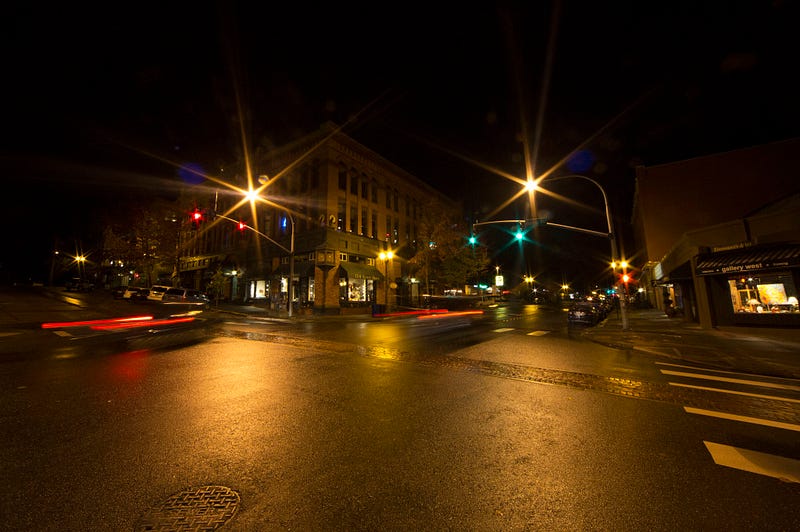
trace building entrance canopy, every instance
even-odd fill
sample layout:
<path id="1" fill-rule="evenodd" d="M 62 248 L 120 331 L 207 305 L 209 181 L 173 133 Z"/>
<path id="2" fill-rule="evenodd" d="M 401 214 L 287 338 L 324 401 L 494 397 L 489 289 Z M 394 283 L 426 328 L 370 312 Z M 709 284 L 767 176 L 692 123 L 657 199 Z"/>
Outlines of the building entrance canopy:
<path id="1" fill-rule="evenodd" d="M 730 273 L 739 273 L 769 269 L 783 268 L 800 266 L 800 245 L 782 245 L 778 246 L 757 246 L 736 250 L 698 256 L 696 271 L 697 275 L 710 275 Z"/>
<path id="2" fill-rule="evenodd" d="M 348 262 L 342 262 L 340 265 L 340 275 L 344 274 L 346 276 L 351 279 L 377 280 L 378 281 L 383 280 L 384 277 L 376 267 L 368 265 Z"/>

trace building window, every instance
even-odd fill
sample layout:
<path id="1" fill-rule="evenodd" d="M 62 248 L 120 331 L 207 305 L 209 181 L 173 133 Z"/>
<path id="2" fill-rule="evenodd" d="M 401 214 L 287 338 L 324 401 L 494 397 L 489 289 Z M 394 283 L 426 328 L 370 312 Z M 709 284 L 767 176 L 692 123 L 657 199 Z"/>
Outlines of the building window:
<path id="1" fill-rule="evenodd" d="M 378 213 L 374 212 L 371 215 L 371 230 L 370 237 L 373 238 L 377 238 L 377 214 Z"/>
<path id="2" fill-rule="evenodd" d="M 356 232 L 357 228 L 358 221 L 357 214 L 357 208 L 355 205 L 351 205 L 350 212 L 350 223 L 349 228 L 350 232 Z"/>
<path id="3" fill-rule="evenodd" d="M 377 203 L 378 201 L 377 196 L 378 198 L 377 189 L 377 184 L 374 180 L 371 183 L 371 202 L 373 203 Z"/>
<path id="4" fill-rule="evenodd" d="M 397 192 L 398 191 L 393 191 L 393 209 L 395 212 L 399 212 L 399 196 Z"/>
<path id="5" fill-rule="evenodd" d="M 344 253 L 340 253 L 339 256 L 340 263 L 341 262 L 348 262 L 348 254 Z"/>
<path id="6" fill-rule="evenodd" d="M 344 168 L 340 168 L 339 170 L 338 177 L 338 186 L 340 190 L 347 190 L 347 172 Z"/>
<path id="7" fill-rule="evenodd" d="M 385 234 L 387 242 L 390 238 L 391 234 L 391 216 L 387 215 L 386 217 Z"/>
<path id="8" fill-rule="evenodd" d="M 358 177 L 357 177 L 354 172 L 351 177 L 350 192 L 351 194 L 356 195 L 358 194 Z"/>
<path id="9" fill-rule="evenodd" d="M 388 186 L 385 191 L 386 196 L 385 199 L 386 203 L 386 207 L 387 209 L 391 209 L 391 202 L 392 192 L 391 190 Z"/>
<path id="10" fill-rule="evenodd" d="M 337 229 L 341 231 L 345 229 L 346 205 L 346 201 L 343 197 L 338 200 L 337 219 Z"/>
<path id="11" fill-rule="evenodd" d="M 766 274 L 757 274 L 745 275 L 729 278 L 728 283 L 734 312 L 741 313 L 769 315 L 787 313 L 798 313 L 798 292 L 789 271 Z"/>
<path id="12" fill-rule="evenodd" d="M 350 306 L 361 306 L 370 302 L 374 302 L 375 288 L 375 281 L 363 279 L 350 279 L 346 277 L 342 277 L 339 282 L 340 292 L 340 305 L 345 307 Z"/>
<path id="13" fill-rule="evenodd" d="M 365 201 L 368 197 L 368 194 L 369 184 L 368 180 L 363 176 L 362 175 L 361 186 L 361 196 Z"/>
<path id="14" fill-rule="evenodd" d="M 361 215 L 360 235 L 366 236 L 368 232 L 367 226 L 369 218 L 368 217 L 368 212 L 366 207 L 361 208 Z"/>

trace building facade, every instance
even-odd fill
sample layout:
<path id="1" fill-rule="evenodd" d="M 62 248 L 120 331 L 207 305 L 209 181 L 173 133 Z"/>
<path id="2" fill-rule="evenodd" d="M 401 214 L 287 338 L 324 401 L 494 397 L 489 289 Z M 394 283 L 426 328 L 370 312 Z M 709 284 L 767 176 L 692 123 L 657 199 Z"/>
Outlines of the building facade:
<path id="1" fill-rule="evenodd" d="M 287 310 L 291 283 L 294 310 L 298 312 L 333 313 L 364 313 L 401 305 L 420 306 L 424 288 L 408 268 L 408 260 L 417 252 L 419 226 L 424 210 L 442 217 L 459 217 L 460 206 L 435 189 L 339 131 L 334 124 L 326 124 L 316 132 L 253 160 L 249 185 L 244 175 L 235 178 L 236 185 L 243 190 L 255 189 L 257 194 L 252 202 L 242 201 L 243 193 L 222 187 L 204 200 L 215 215 L 204 236 L 196 236 L 198 253 L 188 253 L 180 262 L 181 277 L 194 285 L 207 284 L 214 275 L 225 278 L 224 297 L 267 305 L 276 310 Z"/>
<path id="2" fill-rule="evenodd" d="M 639 255 L 644 257 L 640 285 L 650 304 L 665 309 L 672 304 L 683 313 L 684 319 L 697 322 L 706 328 L 722 325 L 751 325 L 800 326 L 800 312 L 797 304 L 800 269 L 800 183 L 796 173 L 800 165 L 800 138 L 787 141 L 647 168 L 637 168 L 637 187 L 633 215 L 633 224 Z"/>

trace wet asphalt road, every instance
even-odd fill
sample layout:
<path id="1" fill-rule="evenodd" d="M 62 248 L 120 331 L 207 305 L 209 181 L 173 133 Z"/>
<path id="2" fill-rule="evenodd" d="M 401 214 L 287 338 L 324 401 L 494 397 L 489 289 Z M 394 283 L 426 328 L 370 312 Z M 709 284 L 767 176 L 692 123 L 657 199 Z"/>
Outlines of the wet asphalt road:
<path id="1" fill-rule="evenodd" d="M 697 379 L 665 375 L 663 361 L 582 341 L 557 328 L 547 329 L 547 318 L 496 317 L 424 324 L 408 320 L 315 325 L 223 318 L 203 341 L 181 345 L 132 345 L 121 351 L 64 350 L 0 364 L 2 530 L 132 530 L 174 493 L 196 486 L 225 486 L 240 497 L 224 530 L 364 530 L 739 529 L 788 530 L 800 527 L 799 484 L 715 464 L 704 442 L 758 450 L 768 455 L 800 459 L 796 430 L 800 392 L 788 381 L 763 378 L 757 390 L 778 400 L 671 386 L 669 382 L 697 383 Z M 725 411 L 774 423 L 762 425 L 696 414 L 685 409 Z M 727 383 L 739 392 L 752 391 L 752 384 Z"/>

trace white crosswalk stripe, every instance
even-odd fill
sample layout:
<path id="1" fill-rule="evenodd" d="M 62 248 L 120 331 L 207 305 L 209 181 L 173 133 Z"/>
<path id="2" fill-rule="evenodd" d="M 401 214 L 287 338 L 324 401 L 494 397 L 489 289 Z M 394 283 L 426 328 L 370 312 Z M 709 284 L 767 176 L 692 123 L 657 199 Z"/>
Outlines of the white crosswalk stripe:
<path id="1" fill-rule="evenodd" d="M 786 482 L 793 482 L 800 483 L 800 461 L 750 450 L 707 441 L 703 441 L 716 464 L 776 478 Z"/>
<path id="2" fill-rule="evenodd" d="M 672 386 L 719 394 L 726 394 L 782 403 L 785 408 L 800 403 L 796 392 L 800 391 L 800 382 L 795 379 L 788 379 L 711 369 L 688 365 L 656 362 L 662 374 L 676 380 L 668 383 Z M 747 449 L 705 440 L 704 444 L 714 462 L 719 465 L 779 479 L 786 482 L 800 482 L 800 460 L 762 452 L 754 449 Z M 800 424 L 774 420 L 728 412 L 685 406 L 684 411 L 691 414 L 781 430 L 800 432 Z M 690 382 L 677 382 L 681 380 Z"/>
<path id="3" fill-rule="evenodd" d="M 771 395 L 766 395 L 762 394 L 745 392 L 734 390 L 725 389 L 679 383 L 673 382 L 669 382 L 671 386 L 688 388 L 726 394 L 739 395 L 763 399 L 796 403 L 800 403 L 800 399 L 796 399 Z"/>
<path id="4" fill-rule="evenodd" d="M 684 407 L 684 410 L 689 413 L 743 422 L 795 431 L 800 432 L 800 425 L 796 424 L 780 422 L 771 420 L 722 412 L 691 407 Z"/>

